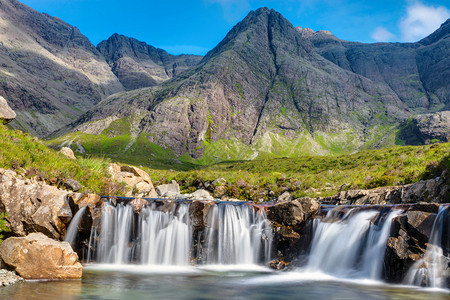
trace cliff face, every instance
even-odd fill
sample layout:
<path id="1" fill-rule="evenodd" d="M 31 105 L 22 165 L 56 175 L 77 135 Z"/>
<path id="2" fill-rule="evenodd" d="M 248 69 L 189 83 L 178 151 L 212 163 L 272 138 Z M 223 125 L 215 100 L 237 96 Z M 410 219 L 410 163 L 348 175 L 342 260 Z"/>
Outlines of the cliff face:
<path id="1" fill-rule="evenodd" d="M 148 141 L 172 150 L 177 155 L 187 154 L 199 158 L 214 143 L 225 140 L 248 150 L 245 158 L 251 158 L 263 153 L 276 153 L 288 156 L 299 152 L 324 154 L 336 149 L 340 151 L 352 151 L 368 143 L 375 129 L 382 125 L 388 127 L 407 118 L 411 113 L 407 105 L 387 86 L 344 68 L 322 57 L 317 51 L 313 43 L 301 35 L 297 29 L 276 11 L 263 8 L 252 12 L 242 21 L 235 26 L 219 44 L 205 56 L 198 67 L 185 72 L 155 88 L 137 90 L 107 98 L 73 125 L 77 126 L 87 121 L 96 121 L 112 116 L 117 119 L 133 116 L 136 121 L 134 133 L 145 135 Z M 108 122 L 103 129 L 108 133 Z"/>
<path id="2" fill-rule="evenodd" d="M 330 61 L 345 69 L 364 76 L 384 86 L 399 97 L 413 112 L 418 113 L 432 112 L 440 110 L 450 110 L 450 104 L 449 94 L 450 88 L 450 71 L 448 67 L 450 63 L 450 20 L 447 20 L 439 29 L 426 38 L 415 43 L 385 43 L 365 44 L 345 41 L 341 40 L 330 34 L 322 31 L 310 32 L 299 29 L 303 34 L 314 46 L 318 53 Z"/>
<path id="3" fill-rule="evenodd" d="M 15 121 L 11 123 L 13 127 L 25 130 L 40 136 L 44 136 L 72 121 L 105 97 L 123 89 L 116 77 L 110 70 L 103 57 L 89 41 L 77 28 L 70 25 L 55 17 L 40 13 L 14 0 L 0 0 L 0 95 L 7 99 L 12 108 L 18 113 Z"/>
<path id="4" fill-rule="evenodd" d="M 171 55 L 162 49 L 156 48 L 143 42 L 121 35 L 115 34 L 106 40 L 99 43 L 97 49 L 106 59 L 113 72 L 127 90 L 153 86 L 171 78 L 188 69 L 198 64 L 203 57 L 195 55 Z"/>

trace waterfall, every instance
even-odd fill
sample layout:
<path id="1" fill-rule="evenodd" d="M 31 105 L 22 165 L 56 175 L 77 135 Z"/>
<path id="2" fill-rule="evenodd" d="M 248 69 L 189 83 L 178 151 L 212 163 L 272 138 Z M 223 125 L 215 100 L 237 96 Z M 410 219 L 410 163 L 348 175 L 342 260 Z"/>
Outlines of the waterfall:
<path id="1" fill-rule="evenodd" d="M 181 204 L 176 215 L 174 210 L 168 213 L 157 211 L 154 206 L 144 208 L 139 217 L 139 222 L 142 242 L 141 249 L 141 263 L 146 264 L 181 265 L 187 265 L 190 261 L 190 252 L 192 232 L 190 224 L 189 213 L 189 206 L 186 204 Z"/>
<path id="2" fill-rule="evenodd" d="M 400 214 L 401 210 L 394 210 L 386 214 L 374 210 L 364 211 L 358 211 L 352 208 L 344 215 L 342 219 L 336 222 L 327 222 L 327 219 L 333 218 L 334 214 L 333 210 L 329 211 L 326 218 L 323 220 L 318 219 L 314 220 L 314 231 L 310 254 L 306 267 L 306 271 L 319 271 L 340 277 L 355 278 L 380 279 L 386 246 L 386 242 L 388 238 L 392 219 Z M 377 219 L 378 223 L 374 223 Z"/>
<path id="3" fill-rule="evenodd" d="M 131 205 L 120 203 L 115 206 L 108 202 L 104 203 L 101 209 L 101 221 L 92 226 L 90 235 L 87 261 L 91 262 L 113 264 L 172 265 L 190 265 L 194 260 L 202 264 L 267 264 L 270 258 L 272 238 L 272 229 L 263 208 L 259 208 L 249 204 L 215 203 L 210 207 L 205 216 L 205 228 L 201 230 L 198 250 L 194 251 L 193 239 L 194 233 L 194 227 L 191 221 L 190 212 L 190 201 L 172 203 L 174 205 L 158 205 L 154 202 L 148 204 L 140 209 L 139 213 L 134 212 Z"/>
<path id="4" fill-rule="evenodd" d="M 207 247 L 206 263 L 211 264 L 247 264 L 268 263 L 270 256 L 272 240 L 272 230 L 268 221 L 264 210 L 255 210 L 254 207 L 247 205 L 239 205 L 219 204 L 214 206 L 209 215 L 209 226 L 207 230 L 207 236 L 206 249 Z"/>
<path id="5" fill-rule="evenodd" d="M 450 261 L 450 257 L 446 257 L 443 252 L 442 246 L 442 236 L 444 228 L 445 218 L 448 211 L 448 206 L 441 206 L 433 223 L 429 239 L 424 257 L 416 262 L 409 270 L 405 279 L 405 283 L 411 285 L 426 286 L 436 288 L 446 288 L 447 278 L 450 274 L 446 274 Z"/>
<path id="6" fill-rule="evenodd" d="M 69 242 L 69 244 L 73 247 L 77 237 L 78 231 L 78 227 L 84 215 L 85 209 L 86 211 L 86 206 L 78 210 L 71 221 L 66 233 L 64 240 L 65 241 Z"/>

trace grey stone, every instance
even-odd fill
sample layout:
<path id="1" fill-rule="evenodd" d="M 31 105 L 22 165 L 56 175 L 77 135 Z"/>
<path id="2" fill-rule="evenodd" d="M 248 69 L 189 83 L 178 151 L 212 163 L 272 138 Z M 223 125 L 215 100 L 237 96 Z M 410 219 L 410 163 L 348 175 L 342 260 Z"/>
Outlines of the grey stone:
<path id="1" fill-rule="evenodd" d="M 4 124 L 8 123 L 14 119 L 15 119 L 16 115 L 16 114 L 7 103 L 6 99 L 1 96 L 0 97 L 0 122 L 1 120 Z"/>
<path id="2" fill-rule="evenodd" d="M 173 181 L 169 184 L 158 185 L 156 188 L 155 187 L 157 195 L 160 197 L 178 197 L 179 194 L 180 196 L 180 189 L 179 184 Z"/>
<path id="3" fill-rule="evenodd" d="M 64 182 L 63 186 L 66 188 L 75 192 L 79 191 L 82 187 L 82 185 L 77 181 L 72 179 L 68 179 Z"/>

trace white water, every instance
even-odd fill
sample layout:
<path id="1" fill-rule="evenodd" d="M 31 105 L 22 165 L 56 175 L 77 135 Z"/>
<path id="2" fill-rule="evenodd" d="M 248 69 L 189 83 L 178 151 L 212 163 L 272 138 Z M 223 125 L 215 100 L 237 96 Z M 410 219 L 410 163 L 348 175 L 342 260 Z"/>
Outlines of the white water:
<path id="1" fill-rule="evenodd" d="M 190 261 L 190 253 L 192 233 L 189 216 L 189 206 L 186 204 L 181 204 L 176 215 L 174 210 L 169 213 L 162 212 L 149 207 L 144 208 L 139 217 L 139 230 L 141 234 L 142 243 L 141 248 L 141 263 L 154 265 L 158 264 L 167 265 L 187 265 Z"/>
<path id="2" fill-rule="evenodd" d="M 310 272 L 321 272 L 339 277 L 348 278 L 380 279 L 386 246 L 392 219 L 399 215 L 401 211 L 395 210 L 391 212 L 383 218 L 379 216 L 380 212 L 376 211 L 367 211 L 355 212 L 351 210 L 340 220 L 333 223 L 324 222 L 318 219 L 315 219 L 313 239 L 308 262 L 305 271 Z M 326 216 L 330 218 L 333 214 L 332 209 Z M 372 223 L 379 217 L 379 225 Z"/>
<path id="3" fill-rule="evenodd" d="M 78 210 L 77 212 L 72 219 L 70 224 L 66 232 L 65 238 L 64 241 L 66 241 L 73 246 L 76 240 L 76 239 L 78 232 L 78 228 L 79 224 L 83 218 L 86 207 L 86 206 Z"/>
<path id="4" fill-rule="evenodd" d="M 417 261 L 408 272 L 404 283 L 412 285 L 425 286 L 435 288 L 446 288 L 446 277 L 447 277 L 445 268 L 450 261 L 450 257 L 446 257 L 441 246 L 442 240 L 443 228 L 448 208 L 447 206 L 441 206 L 433 224 L 427 248 L 423 258 Z"/>
<path id="5" fill-rule="evenodd" d="M 142 265 L 158 265 L 185 266 L 191 263 L 193 248 L 193 228 L 189 214 L 189 203 L 177 203 L 170 212 L 160 210 L 154 205 L 144 207 L 139 214 L 135 214 L 130 206 L 119 204 L 115 207 L 105 202 L 103 207 L 100 228 L 92 228 L 89 244 L 88 261 L 104 264 L 113 264 L 117 265 L 135 263 Z M 206 227 L 200 247 L 202 262 L 209 265 L 250 265 L 267 263 L 269 261 L 272 241 L 272 229 L 263 210 L 249 205 L 216 204 L 209 210 Z"/>
<path id="6" fill-rule="evenodd" d="M 268 263 L 270 256 L 272 240 L 272 229 L 268 221 L 265 213 L 263 209 L 258 210 L 248 205 L 242 205 L 218 204 L 213 207 L 209 214 L 209 225 L 207 230 L 206 257 L 206 264 L 249 264 Z"/>

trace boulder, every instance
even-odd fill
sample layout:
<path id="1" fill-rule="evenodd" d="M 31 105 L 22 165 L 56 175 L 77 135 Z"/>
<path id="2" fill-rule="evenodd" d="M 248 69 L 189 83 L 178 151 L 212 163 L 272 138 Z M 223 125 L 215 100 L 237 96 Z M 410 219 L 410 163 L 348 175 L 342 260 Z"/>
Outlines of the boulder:
<path id="1" fill-rule="evenodd" d="M 177 182 L 173 180 L 170 184 L 168 184 L 158 185 L 156 188 L 157 195 L 160 197 L 167 198 L 178 198 L 180 195 L 180 188 Z"/>
<path id="2" fill-rule="evenodd" d="M 305 221 L 309 218 L 318 210 L 319 206 L 317 202 L 313 199 L 306 197 L 304 198 L 296 199 L 292 201 L 286 202 L 279 202 L 272 206 L 267 208 L 267 215 L 269 219 L 281 225 L 288 226 L 294 226 L 299 224 Z"/>
<path id="3" fill-rule="evenodd" d="M 387 281 L 392 282 L 401 282 L 413 264 L 423 257 L 426 250 L 428 241 L 430 237 L 433 224 L 437 214 L 438 205 L 434 204 L 416 204 L 409 207 L 404 215 L 400 215 L 392 220 L 390 235 L 387 242 L 385 260 L 385 272 Z"/>
<path id="4" fill-rule="evenodd" d="M 199 189 L 190 195 L 190 199 L 197 200 L 214 200 L 214 199 L 210 194 L 209 192 L 203 189 Z"/>
<path id="5" fill-rule="evenodd" d="M 12 237 L 5 240 L 0 244 L 0 257 L 7 266 L 12 269 L 25 279 L 80 279 L 82 275 L 82 266 L 78 261 L 78 256 L 72 249 L 69 243 L 56 241 L 47 237 L 41 233 L 32 233 L 25 237 Z"/>
<path id="6" fill-rule="evenodd" d="M 79 191 L 82 187 L 80 183 L 77 181 L 72 179 L 68 179 L 63 183 L 63 187 L 69 190 L 71 190 L 75 192 Z"/>
<path id="7" fill-rule="evenodd" d="M 68 158 L 72 159 L 76 159 L 75 155 L 74 154 L 74 153 L 71 148 L 66 147 L 62 147 L 59 151 L 59 153 L 63 154 L 64 155 Z"/>
<path id="8" fill-rule="evenodd" d="M 60 239 L 64 233 L 66 225 L 72 217 L 72 212 L 68 200 L 69 196 L 76 199 L 80 197 L 80 194 L 75 194 L 65 190 L 58 189 L 57 187 L 48 185 L 44 182 L 36 182 L 29 179 L 22 179 L 17 176 L 16 172 L 9 170 L 0 169 L 0 211 L 5 211 L 8 215 L 7 220 L 11 228 L 13 234 L 19 236 L 24 236 L 31 232 L 41 232 L 52 238 Z"/>
<path id="9" fill-rule="evenodd" d="M 15 119 L 16 115 L 16 114 L 11 108 L 4 97 L 0 96 L 0 122 L 4 124 L 6 124 Z"/>
<path id="10" fill-rule="evenodd" d="M 125 196 L 130 197 L 145 197 L 156 198 L 157 196 L 156 192 L 149 175 L 145 172 L 137 167 L 131 166 L 121 166 L 117 164 L 111 164 L 108 169 L 108 173 L 111 175 L 112 179 L 118 182 L 126 184 L 128 190 Z"/>

